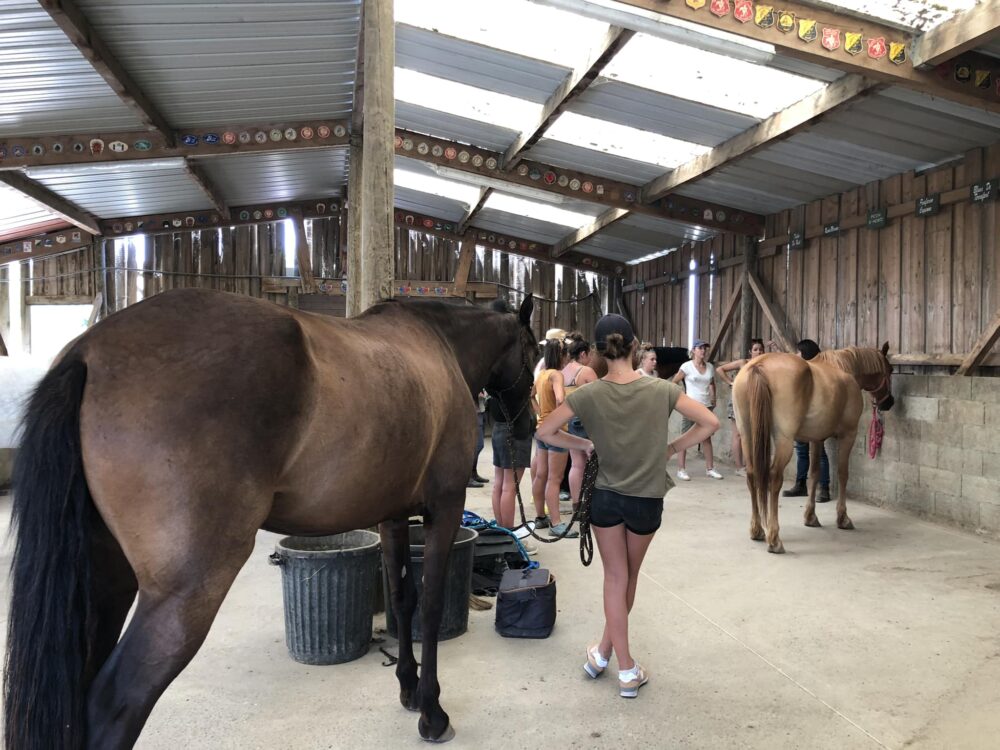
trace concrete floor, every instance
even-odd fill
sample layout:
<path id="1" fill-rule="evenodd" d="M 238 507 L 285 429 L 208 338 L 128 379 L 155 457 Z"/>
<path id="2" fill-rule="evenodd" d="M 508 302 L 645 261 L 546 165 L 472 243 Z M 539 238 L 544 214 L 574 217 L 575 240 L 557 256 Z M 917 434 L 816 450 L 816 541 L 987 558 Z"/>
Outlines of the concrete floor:
<path id="1" fill-rule="evenodd" d="M 600 560 L 583 569 L 575 542 L 543 547 L 537 558 L 559 578 L 559 618 L 552 638 L 540 641 L 502 639 L 493 632 L 493 611 L 470 613 L 469 633 L 440 645 L 442 701 L 458 733 L 452 748 L 798 748 L 842 750 L 850 748 L 997 748 L 1000 742 L 1000 544 L 862 504 L 848 506 L 858 530 L 844 533 L 833 526 L 833 506 L 818 506 L 823 529 L 802 527 L 800 500 L 783 502 L 783 539 L 789 554 L 774 557 L 749 539 L 745 484 L 728 471 L 725 481 L 704 479 L 699 460 L 690 460 L 694 480 L 669 493 L 664 525 L 646 559 L 632 621 L 632 650 L 653 676 L 636 701 L 619 699 L 613 674 L 592 682 L 581 670 L 585 646 L 602 627 Z M 137 747 L 147 750 L 191 748 L 418 748 L 416 717 L 398 705 L 395 676 L 375 647 L 361 660 L 340 666 L 314 667 L 295 664 L 285 651 L 279 570 L 266 564 L 278 536 L 261 531 L 255 551 L 236 582 L 199 654 L 161 698 Z M 490 516 L 489 486 L 469 493 L 468 508 Z M 489 445 L 480 460 L 483 474 L 490 466 Z M 3 524 L 9 512 L 9 500 L 4 499 Z"/>

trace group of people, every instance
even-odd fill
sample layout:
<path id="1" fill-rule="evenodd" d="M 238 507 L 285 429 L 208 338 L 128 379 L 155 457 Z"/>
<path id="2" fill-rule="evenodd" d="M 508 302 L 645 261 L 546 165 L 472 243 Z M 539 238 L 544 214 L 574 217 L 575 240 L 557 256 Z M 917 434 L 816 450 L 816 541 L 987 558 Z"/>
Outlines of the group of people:
<path id="1" fill-rule="evenodd" d="M 549 331 L 535 374 L 529 407 L 511 415 L 493 398 L 487 406 L 494 423 L 492 437 L 494 472 L 493 511 L 498 524 L 509 529 L 524 528 L 515 518 L 515 491 L 525 468 L 531 468 L 535 530 L 547 528 L 552 536 L 574 536 L 559 509 L 560 483 L 570 460 L 569 486 L 574 512 L 580 502 L 584 468 L 590 455 L 596 451 L 600 460 L 590 508 L 590 521 L 604 569 L 603 600 L 605 623 L 600 637 L 586 648 L 585 673 L 596 680 L 606 671 L 613 655 L 617 661 L 620 696 L 633 699 L 650 676 L 630 652 L 628 618 L 635 601 L 639 570 L 652 539 L 661 525 L 664 496 L 675 485 L 666 467 L 672 456 L 678 456 L 677 478 L 689 480 L 685 466 L 686 450 L 700 444 L 705 452 L 707 476 L 722 479 L 713 464 L 711 437 L 720 426 L 715 409 L 715 368 L 706 361 L 708 342 L 695 340 L 690 359 L 670 381 L 657 377 L 655 350 L 638 342 L 627 319 L 613 314 L 602 317 L 595 328 L 593 348 L 580 334 Z M 682 432 L 671 441 L 668 434 L 668 418 L 675 409 L 682 417 Z M 731 385 L 731 375 L 749 360 L 740 360 L 718 367 L 720 378 Z M 814 342 L 807 340 L 799 343 L 799 354 L 808 360 L 820 350 Z M 591 363 L 594 349 L 606 362 L 607 374 L 599 379 Z M 754 338 L 750 359 L 764 353 L 764 342 Z M 741 469 L 743 464 L 734 420 L 734 454 Z M 805 444 L 806 474 L 808 470 L 808 448 Z M 828 493 L 828 469 L 824 475 Z"/>

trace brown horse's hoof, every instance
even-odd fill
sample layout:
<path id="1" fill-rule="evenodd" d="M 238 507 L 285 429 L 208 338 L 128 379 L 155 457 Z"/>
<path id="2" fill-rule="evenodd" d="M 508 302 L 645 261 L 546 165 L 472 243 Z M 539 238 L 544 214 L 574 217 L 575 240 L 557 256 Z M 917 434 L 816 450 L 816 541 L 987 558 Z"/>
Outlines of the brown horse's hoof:
<path id="1" fill-rule="evenodd" d="M 760 542 L 765 540 L 765 534 L 763 530 L 759 530 L 755 532 L 752 529 L 750 535 L 751 540 Z"/>
<path id="2" fill-rule="evenodd" d="M 776 545 L 769 545 L 768 550 L 769 553 L 780 554 L 784 554 L 785 550 L 782 542 L 779 541 Z"/>
<path id="3" fill-rule="evenodd" d="M 444 743 L 450 741 L 456 736 L 456 733 L 450 722 L 443 732 L 437 738 L 421 736 L 424 741 L 432 743 Z"/>
<path id="4" fill-rule="evenodd" d="M 817 517 L 814 514 L 811 518 L 805 518 L 804 525 L 808 527 L 821 527 L 821 523 L 819 522 Z"/>
<path id="5" fill-rule="evenodd" d="M 854 530 L 853 522 L 848 517 L 842 520 L 838 520 L 837 525 L 839 529 L 846 530 Z"/>

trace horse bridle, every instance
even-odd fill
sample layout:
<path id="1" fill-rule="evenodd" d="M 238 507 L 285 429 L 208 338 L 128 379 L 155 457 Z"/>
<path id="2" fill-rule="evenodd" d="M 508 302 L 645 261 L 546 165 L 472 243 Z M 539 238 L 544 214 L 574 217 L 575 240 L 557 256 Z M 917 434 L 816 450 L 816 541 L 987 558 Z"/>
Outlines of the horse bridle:
<path id="1" fill-rule="evenodd" d="M 892 396 L 890 386 L 891 370 L 890 373 L 884 375 L 878 385 L 871 389 L 863 389 L 870 394 L 873 407 L 877 409 Z M 881 397 L 877 397 L 877 393 L 884 388 L 884 393 Z"/>

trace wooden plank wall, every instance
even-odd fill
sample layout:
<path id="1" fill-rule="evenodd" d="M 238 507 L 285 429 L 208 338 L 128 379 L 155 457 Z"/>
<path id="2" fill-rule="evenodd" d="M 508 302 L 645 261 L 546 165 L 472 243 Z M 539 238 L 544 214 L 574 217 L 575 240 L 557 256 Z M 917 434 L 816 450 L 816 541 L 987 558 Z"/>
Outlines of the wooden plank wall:
<path id="1" fill-rule="evenodd" d="M 286 268 L 284 227 L 274 223 L 147 236 L 143 258 L 134 239 L 121 243 L 109 241 L 58 256 L 21 263 L 25 295 L 92 297 L 100 290 L 105 291 L 105 313 L 120 310 L 142 298 L 171 289 L 189 287 L 214 289 L 268 299 L 276 303 L 298 306 L 298 262 Z M 552 326 L 589 333 L 607 305 L 608 285 L 605 277 L 480 248 L 470 274 L 470 281 L 498 283 L 500 295 L 516 305 L 524 298 L 517 292 L 527 290 L 537 295 L 533 325 L 539 337 Z M 457 267 L 460 242 L 397 227 L 396 234 L 396 277 L 418 281 L 452 281 Z M 314 276 L 319 279 L 340 279 L 345 272 L 340 251 L 340 216 L 305 221 Z M 273 283 L 265 285 L 264 280 L 285 277 L 291 285 L 277 294 Z"/>
<path id="2" fill-rule="evenodd" d="M 814 339 L 825 349 L 851 345 L 876 346 L 889 340 L 891 353 L 915 357 L 967 354 L 985 325 L 1000 307 L 1000 263 L 997 232 L 1000 227 L 1000 201 L 978 204 L 965 200 L 942 208 L 938 215 L 924 219 L 911 215 L 891 220 L 883 230 L 860 228 L 843 231 L 839 236 L 808 239 L 800 251 L 780 245 L 775 252 L 762 252 L 757 270 L 769 299 L 786 314 L 793 337 Z M 787 235 L 789 227 L 814 226 L 861 214 L 872 208 L 911 202 L 924 195 L 961 188 L 1000 175 L 1000 144 L 968 152 L 960 162 L 925 173 L 899 175 L 767 217 L 767 237 Z M 643 339 L 686 345 L 687 283 L 627 292 L 625 297 Z M 629 268 L 626 284 L 683 271 L 693 256 L 702 268 L 713 251 L 720 260 L 741 254 L 741 248 L 726 247 L 739 238 L 724 237 L 679 250 L 663 258 Z M 699 276 L 699 321 L 695 335 L 712 340 L 730 293 L 739 283 L 741 267 L 737 265 Z M 753 328 L 755 336 L 773 339 L 774 333 L 757 307 Z M 719 357 L 720 361 L 738 356 L 729 335 Z M 706 309 L 705 289 L 714 286 L 717 291 Z M 993 362 L 1000 353 L 1000 344 L 993 349 Z M 738 313 L 733 328 L 740 327 Z"/>

